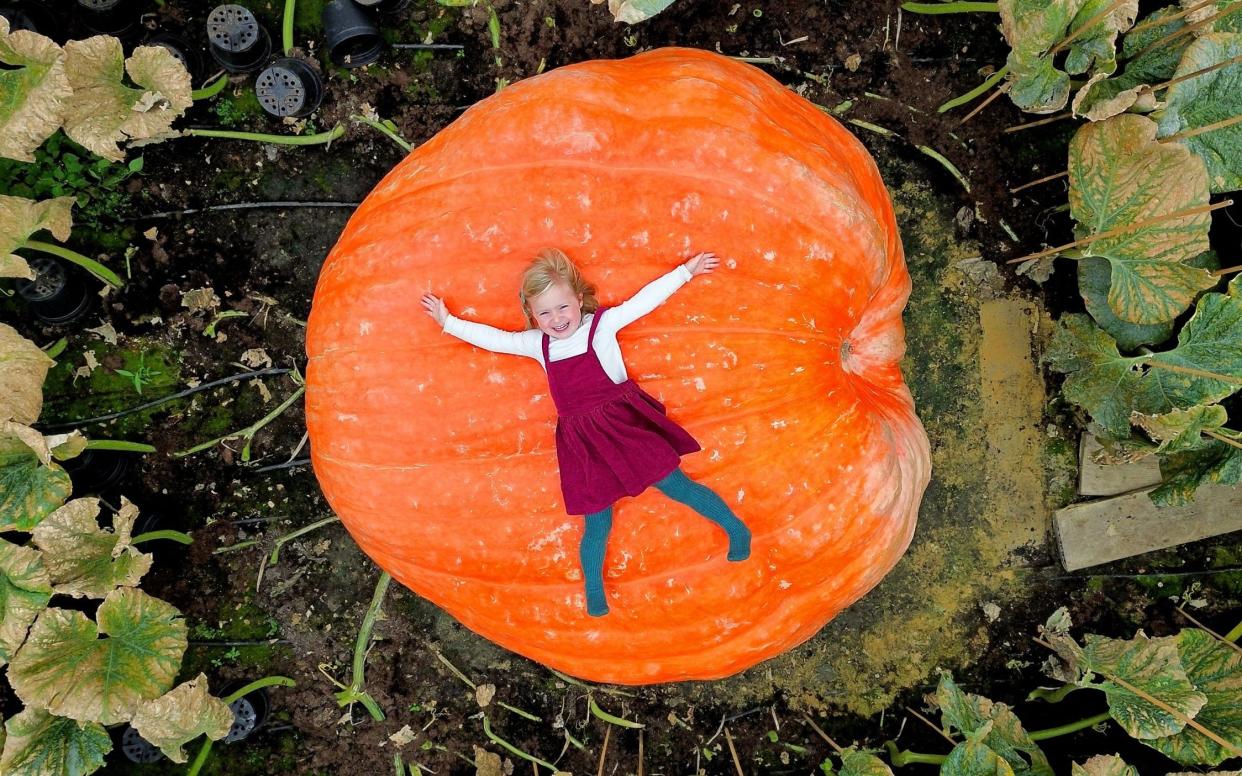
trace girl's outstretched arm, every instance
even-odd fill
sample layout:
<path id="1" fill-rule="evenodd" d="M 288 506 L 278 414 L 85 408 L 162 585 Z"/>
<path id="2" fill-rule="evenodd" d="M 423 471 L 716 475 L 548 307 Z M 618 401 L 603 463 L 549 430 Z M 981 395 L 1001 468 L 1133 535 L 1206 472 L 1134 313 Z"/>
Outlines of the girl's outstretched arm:
<path id="1" fill-rule="evenodd" d="M 627 301 L 610 310 L 601 322 L 600 327 L 607 326 L 615 331 L 629 324 L 654 310 L 693 277 L 713 271 L 719 264 L 719 260 L 712 252 L 698 254 L 665 275 L 649 283 Z"/>
<path id="2" fill-rule="evenodd" d="M 480 323 L 467 321 L 449 314 L 443 300 L 429 292 L 423 295 L 421 302 L 425 312 L 442 327 L 443 331 L 475 346 L 493 352 L 526 356 L 542 362 L 541 333 L 535 329 L 521 332 L 509 332 Z"/>

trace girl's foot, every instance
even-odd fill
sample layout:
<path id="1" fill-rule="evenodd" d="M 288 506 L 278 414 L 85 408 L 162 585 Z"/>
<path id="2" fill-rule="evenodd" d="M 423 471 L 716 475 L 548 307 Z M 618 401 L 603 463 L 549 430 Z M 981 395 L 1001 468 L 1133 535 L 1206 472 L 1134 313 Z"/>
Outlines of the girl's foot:
<path id="1" fill-rule="evenodd" d="M 727 560 L 731 562 L 739 562 L 748 559 L 750 555 L 751 535 L 750 531 L 743 527 L 740 531 L 736 530 L 730 533 L 729 549 L 727 555 Z"/>

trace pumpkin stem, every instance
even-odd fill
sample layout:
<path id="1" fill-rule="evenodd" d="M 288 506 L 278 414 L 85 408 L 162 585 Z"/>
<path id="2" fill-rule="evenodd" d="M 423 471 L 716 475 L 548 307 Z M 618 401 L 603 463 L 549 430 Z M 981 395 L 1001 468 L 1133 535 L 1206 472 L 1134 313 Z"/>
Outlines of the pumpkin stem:
<path id="1" fill-rule="evenodd" d="M 892 764 L 897 767 L 918 763 L 939 765 L 945 762 L 948 756 L 923 753 L 906 750 L 899 750 L 893 740 L 883 742 Z"/>
<path id="2" fill-rule="evenodd" d="M 386 718 L 383 712 L 365 690 L 365 661 L 370 648 L 370 644 L 373 628 L 392 576 L 385 570 L 379 577 L 370 605 L 362 622 L 355 646 L 352 669 L 352 679 L 350 685 L 344 690 L 335 694 L 339 705 L 343 706 L 357 702 L 361 703 L 375 721 L 382 721 Z"/>

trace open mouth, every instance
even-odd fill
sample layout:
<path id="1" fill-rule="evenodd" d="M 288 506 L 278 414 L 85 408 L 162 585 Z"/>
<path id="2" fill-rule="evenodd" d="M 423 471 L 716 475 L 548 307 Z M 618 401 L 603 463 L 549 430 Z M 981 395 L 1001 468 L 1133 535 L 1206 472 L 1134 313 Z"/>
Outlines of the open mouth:
<path id="1" fill-rule="evenodd" d="M 561 333 L 567 330 L 569 325 L 569 321 L 559 326 L 552 327 L 552 330 L 558 333 Z"/>

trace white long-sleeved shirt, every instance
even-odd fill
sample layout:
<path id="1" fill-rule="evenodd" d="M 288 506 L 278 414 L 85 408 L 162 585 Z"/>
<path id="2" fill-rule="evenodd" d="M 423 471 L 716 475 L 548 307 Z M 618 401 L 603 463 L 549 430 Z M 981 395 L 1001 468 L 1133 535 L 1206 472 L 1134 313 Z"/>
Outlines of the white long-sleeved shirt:
<path id="1" fill-rule="evenodd" d="M 614 383 L 624 382 L 628 377 L 616 337 L 619 330 L 657 308 L 693 276 L 683 264 L 648 284 L 627 301 L 609 309 L 596 330 L 593 349 L 606 373 Z M 486 325 L 461 319 L 449 314 L 446 319 L 443 331 L 478 347 L 494 352 L 525 356 L 536 360 L 546 370 L 542 352 L 543 331 L 531 329 L 520 332 L 509 332 Z M 578 329 L 566 339 L 551 339 L 549 345 L 549 361 L 557 361 L 585 353 L 589 343 L 589 334 L 595 313 L 584 315 Z"/>

